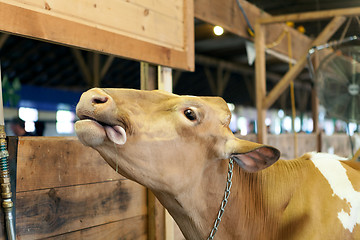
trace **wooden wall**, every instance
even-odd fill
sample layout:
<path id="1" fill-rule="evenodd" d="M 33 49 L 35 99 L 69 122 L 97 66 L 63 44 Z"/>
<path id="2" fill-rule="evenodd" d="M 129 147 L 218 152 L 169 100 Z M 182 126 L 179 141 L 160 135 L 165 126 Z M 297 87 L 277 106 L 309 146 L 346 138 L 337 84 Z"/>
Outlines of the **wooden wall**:
<path id="1" fill-rule="evenodd" d="M 320 136 L 316 134 L 311 134 L 300 133 L 298 136 L 298 152 L 299 156 L 300 156 L 307 152 L 316 151 L 318 146 L 318 141 L 320 141 L 321 148 L 321 152 L 328 152 L 336 154 L 343 157 L 350 157 L 352 156 L 349 136 L 345 134 L 336 134 L 329 136 L 322 133 L 321 132 Z M 295 158 L 294 153 L 294 134 L 268 135 L 267 137 L 267 144 L 273 146 L 277 148 L 281 151 L 281 159 L 291 159 Z M 245 136 L 238 135 L 237 137 L 243 139 L 256 142 L 256 134 L 250 134 Z M 352 138 L 355 145 L 355 152 L 359 146 L 359 143 L 357 143 L 355 135 Z"/>
<path id="2" fill-rule="evenodd" d="M 121 239 L 147 239 L 147 193 L 145 188 L 117 174 L 100 156 L 95 150 L 83 146 L 76 138 L 50 137 L 19 137 L 18 143 L 9 141 L 9 149 L 17 145 L 16 208 L 16 227 L 17 239 L 41 239 L 45 238 L 56 239 L 118 239 L 121 235 Z M 2 230 L 0 239 L 5 239 Z"/>
<path id="3" fill-rule="evenodd" d="M 145 188 L 117 174 L 101 157 L 95 150 L 84 146 L 74 137 L 10 137 L 8 143 L 9 155 L 13 188 L 16 180 L 16 194 L 14 200 L 16 208 L 16 225 L 17 239 L 22 240 L 31 239 L 84 239 L 89 240 L 110 239 L 148 239 L 148 196 Z M 324 151 L 331 146 L 336 154 L 344 156 L 350 152 L 349 137 L 344 134 L 339 134 L 332 136 L 321 136 Z M 269 144 L 281 149 L 283 159 L 293 159 L 293 135 L 288 133 L 283 135 L 269 135 Z M 317 134 L 299 134 L 299 154 L 316 150 Z M 5 239 L 3 217 L 0 212 L 1 225 L 0 230 L 0 240 Z M 255 135 L 249 135 L 241 138 L 253 141 L 257 139 Z M 183 239 L 181 234 L 177 233 L 174 239 Z"/>
<path id="4" fill-rule="evenodd" d="M 193 0 L 159 0 L 155 1 L 147 0 L 129 0 L 125 1 L 113 0 L 102 1 L 96 0 L 79 1 L 31 0 L 0 0 L 0 31 L 77 47 L 161 65 L 188 70 L 194 70 L 194 13 Z"/>

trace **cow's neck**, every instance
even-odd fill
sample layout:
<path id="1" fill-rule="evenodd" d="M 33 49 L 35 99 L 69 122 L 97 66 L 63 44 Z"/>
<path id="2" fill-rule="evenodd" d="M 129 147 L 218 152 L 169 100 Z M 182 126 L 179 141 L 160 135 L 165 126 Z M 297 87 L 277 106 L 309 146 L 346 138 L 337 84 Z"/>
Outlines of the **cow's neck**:
<path id="1" fill-rule="evenodd" d="M 249 239 L 249 237 L 256 239 L 273 239 L 277 233 L 276 230 L 279 226 L 280 217 L 291 197 L 293 189 L 286 186 L 289 181 L 294 181 L 294 174 L 290 167 L 283 163 L 279 163 L 260 173 L 247 173 L 236 166 L 234 168 L 233 185 L 227 207 L 221 221 L 219 229 L 216 235 L 220 239 Z M 169 211 L 176 221 L 187 239 L 206 239 L 211 231 L 218 213 L 225 189 L 228 169 L 228 161 L 221 161 L 215 166 L 211 166 L 207 167 L 202 175 L 194 182 L 188 192 L 176 193 L 167 193 L 155 192 L 156 195 Z M 279 175 L 279 169 L 282 173 Z"/>

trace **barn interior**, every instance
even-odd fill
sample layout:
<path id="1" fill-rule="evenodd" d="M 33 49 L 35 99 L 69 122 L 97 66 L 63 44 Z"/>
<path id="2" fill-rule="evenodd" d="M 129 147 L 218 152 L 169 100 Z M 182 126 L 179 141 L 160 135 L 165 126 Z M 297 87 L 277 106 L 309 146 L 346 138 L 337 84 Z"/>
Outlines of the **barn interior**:
<path id="1" fill-rule="evenodd" d="M 93 87 L 144 89 L 142 79 L 160 76 L 158 65 L 170 69 L 171 92 L 181 95 L 208 96 L 221 96 L 229 105 L 234 117 L 230 127 L 239 138 L 268 143 L 282 148 L 282 158 L 289 159 L 310 151 L 324 151 L 350 157 L 360 148 L 360 110 L 345 112 L 338 109 L 345 105 L 358 110 L 360 101 L 358 72 L 352 74 L 355 90 L 350 99 L 335 98 L 342 93 L 336 84 L 318 87 L 318 69 L 328 70 L 322 62 L 339 48 L 350 47 L 348 54 L 356 60 L 360 52 L 358 48 L 360 4 L 353 0 L 336 1 L 330 0 L 267 1 L 263 0 L 174 0 L 168 1 L 182 9 L 184 29 L 179 29 L 186 46 L 158 45 L 153 38 L 150 42 L 155 48 L 146 47 L 141 51 L 143 36 L 132 38 L 133 44 L 124 51 L 117 42 L 113 45 L 121 50 L 108 50 L 102 46 L 67 40 L 84 36 L 65 28 L 72 25 L 65 25 L 57 30 L 41 29 L 47 26 L 39 14 L 59 17 L 56 4 L 33 0 L 28 2 L 4 0 L 0 2 L 0 68 L 4 107 L 5 130 L 8 136 L 16 136 L 10 126 L 12 119 L 18 116 L 25 121 L 28 132 L 34 132 L 38 122 L 45 124 L 44 132 L 39 134 L 44 138 L 13 138 L 9 143 L 10 159 L 17 164 L 12 173 L 16 179 L 14 192 L 18 199 L 16 213 L 18 239 L 114 239 L 115 234 L 129 234 L 123 239 L 164 239 L 165 223 L 168 219 L 165 213 L 156 216 L 149 214 L 151 210 L 162 208 L 148 191 L 112 173 L 101 162 L 101 157 L 97 156 L 97 161 L 83 172 L 77 167 L 87 161 L 71 162 L 73 154 L 80 158 L 77 150 L 84 154 L 87 150 L 75 140 L 74 123 L 77 119 L 75 109 L 81 93 Z M 55 173 L 48 172 L 53 163 L 43 164 L 49 156 L 35 157 L 36 151 L 49 152 L 52 159 L 57 159 L 55 148 L 60 144 L 64 145 L 63 150 L 72 154 L 55 161 Z M 82 187 L 81 192 L 98 191 L 99 201 L 89 207 L 90 211 L 85 214 L 86 199 L 77 191 Z M 144 7 L 140 15 L 130 16 L 129 20 L 119 18 L 131 26 L 132 19 L 143 18 L 156 12 L 159 5 L 154 4 L 153 8 Z M 31 204 L 31 197 L 35 192 L 38 201 L 45 202 L 41 216 Z M 95 173 L 89 177 L 85 172 L 103 168 L 111 177 L 105 178 Z M 50 179 L 47 183 L 39 181 L 40 177 L 26 170 L 32 163 L 37 169 L 40 176 Z M 335 100 L 329 103 L 321 97 L 325 88 Z M 65 223 L 59 214 L 51 214 L 65 208 L 65 214 L 70 220 Z M 117 203 L 111 195 L 113 190 L 118 192 L 124 199 Z M 223 34 L 215 35 L 214 26 L 222 26 Z M 59 197 L 69 200 L 69 205 L 58 204 Z M 75 20 L 76 24 L 82 24 L 87 20 L 80 15 L 80 20 Z M 61 162 L 69 164 L 70 172 L 62 168 Z M 97 9 L 102 5 L 95 0 L 90 3 Z M 136 0 L 129 0 L 127 4 L 141 6 Z M 98 35 L 89 31 L 89 42 Z M 105 209 L 99 210 L 102 201 L 108 201 Z M 58 36 L 62 32 L 74 34 L 63 38 Z M 78 193 L 72 202 L 71 191 Z M 174 239 L 183 239 L 177 231 Z M 125 183 L 123 188 L 117 186 L 118 181 Z M 115 9 L 115 15 L 122 13 L 122 9 Z M 341 106 L 332 109 L 335 113 L 328 110 L 333 105 Z M 80 209 L 76 214 L 70 211 L 76 208 Z M 0 234 L 5 239 L 5 227 Z M 125 31 L 114 32 L 122 36 Z M 312 55 L 308 54 L 310 49 L 316 52 Z M 135 226 L 141 226 L 141 231 L 136 230 Z M 311 74 L 311 68 L 315 68 L 315 74 Z M 61 137 L 49 141 L 52 136 Z M 104 184 L 111 186 L 106 191 Z M 131 198 L 137 201 L 129 204 Z M 33 159 L 31 164 L 25 159 Z M 105 213 L 114 209 L 114 213 Z M 156 229 L 149 230 L 149 225 Z M 69 21 L 73 18 L 63 18 Z"/>

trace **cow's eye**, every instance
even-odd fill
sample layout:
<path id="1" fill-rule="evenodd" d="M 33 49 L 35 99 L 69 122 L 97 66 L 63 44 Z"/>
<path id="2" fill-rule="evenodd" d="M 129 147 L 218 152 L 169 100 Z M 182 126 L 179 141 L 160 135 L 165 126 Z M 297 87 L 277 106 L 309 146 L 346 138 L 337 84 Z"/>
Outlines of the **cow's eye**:
<path id="1" fill-rule="evenodd" d="M 190 120 L 193 121 L 197 119 L 196 113 L 191 109 L 187 109 L 184 111 L 184 115 Z"/>

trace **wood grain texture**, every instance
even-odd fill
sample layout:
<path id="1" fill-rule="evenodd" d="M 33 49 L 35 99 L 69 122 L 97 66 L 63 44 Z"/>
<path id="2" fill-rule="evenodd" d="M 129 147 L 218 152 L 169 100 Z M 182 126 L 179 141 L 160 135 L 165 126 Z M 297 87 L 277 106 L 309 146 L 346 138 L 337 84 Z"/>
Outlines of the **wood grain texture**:
<path id="1" fill-rule="evenodd" d="M 67 233 L 129 218 L 147 214 L 146 199 L 146 190 L 139 185 L 129 180 L 120 180 L 107 182 L 67 187 L 56 188 L 18 193 L 16 206 L 17 224 L 16 228 L 18 239 L 37 239 Z"/>
<path id="2" fill-rule="evenodd" d="M 103 240 L 114 240 L 118 239 L 125 240 L 144 240 L 148 239 L 146 229 L 146 216 L 138 216 L 132 218 L 126 219 L 119 221 L 109 223 L 91 228 L 81 230 L 52 237 L 46 238 L 53 240 L 86 240 L 90 239 Z"/>
<path id="3" fill-rule="evenodd" d="M 17 176 L 17 192 L 49 188 L 108 181 L 111 180 L 125 179 L 124 177 L 116 173 L 103 159 L 94 149 L 84 146 L 78 141 L 76 137 L 19 137 Z"/>
<path id="4" fill-rule="evenodd" d="M 194 48 L 193 17 L 192 4 L 193 0 L 185 0 L 184 6 L 182 10 L 184 17 L 182 21 L 182 30 L 177 27 L 171 30 L 173 32 L 178 30 L 183 34 L 175 41 L 181 41 L 181 48 L 175 44 L 165 44 L 153 39 L 127 35 L 122 31 L 112 31 L 105 27 L 91 25 L 83 21 L 76 21 L 72 18 L 65 17 L 63 18 L 56 14 L 47 14 L 52 9 L 48 3 L 44 5 L 45 10 L 39 11 L 34 7 L 26 7 L 13 0 L 0 0 L 0 31 L 8 32 L 14 34 L 75 47 L 91 50 L 103 53 L 152 63 L 186 70 L 194 70 Z M 167 32 L 160 32 L 158 25 L 162 25 L 168 23 L 160 19 L 149 20 L 153 24 L 158 37 L 162 40 L 167 38 Z M 151 14 L 149 9 L 144 9 L 137 14 L 149 16 Z M 140 31 L 146 31 L 148 22 L 147 20 L 142 23 Z M 127 24 L 133 20 L 127 19 L 125 21 Z M 120 10 L 116 10 L 114 15 L 118 14 Z M 135 18 L 140 17 L 136 15 Z"/>
<path id="5" fill-rule="evenodd" d="M 101 29 L 121 34 L 129 37 L 154 43 L 158 45 L 173 48 L 182 49 L 183 45 L 183 17 L 182 1 L 176 6 L 173 1 L 167 1 L 168 4 L 162 4 L 163 0 L 159 0 L 159 5 L 163 7 L 157 8 L 148 1 L 145 6 L 139 2 L 112 0 L 103 1 L 93 0 L 71 1 L 63 1 L 49 0 L 45 1 L 33 0 L 6 0 L 7 3 L 27 9 L 79 23 Z"/>

